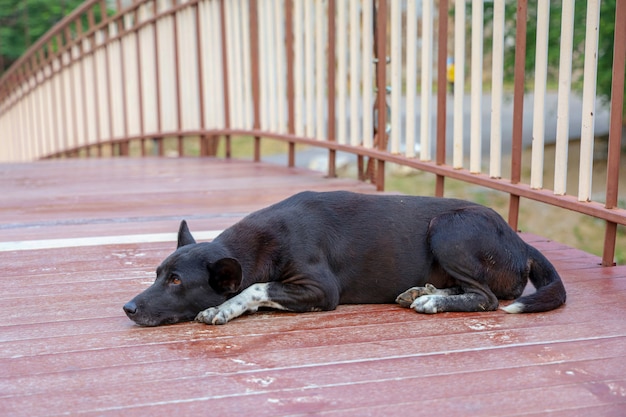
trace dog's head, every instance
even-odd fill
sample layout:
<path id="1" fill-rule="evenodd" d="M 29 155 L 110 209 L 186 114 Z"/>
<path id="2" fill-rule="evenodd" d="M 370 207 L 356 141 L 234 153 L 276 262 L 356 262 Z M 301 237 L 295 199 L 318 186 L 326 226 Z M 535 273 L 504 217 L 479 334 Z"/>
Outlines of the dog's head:
<path id="1" fill-rule="evenodd" d="M 224 248 L 216 243 L 197 243 L 190 232 L 184 219 L 178 231 L 178 246 L 175 252 L 166 258 L 156 270 L 156 280 L 151 286 L 124 305 L 123 309 L 130 319 L 141 326 L 155 326 L 193 320 L 200 311 L 220 304 L 240 290 L 242 279 L 242 270 L 238 261 L 227 256 Z"/>

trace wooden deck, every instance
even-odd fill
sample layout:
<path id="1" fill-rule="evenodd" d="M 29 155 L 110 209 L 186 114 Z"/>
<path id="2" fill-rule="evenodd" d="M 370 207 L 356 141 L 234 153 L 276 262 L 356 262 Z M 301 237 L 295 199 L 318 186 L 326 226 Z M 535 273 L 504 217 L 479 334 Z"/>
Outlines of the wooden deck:
<path id="1" fill-rule="evenodd" d="M 0 285 L 0 416 L 108 415 L 143 416 L 231 415 L 258 416 L 336 415 L 353 416 L 463 416 L 548 415 L 565 416 L 626 416 L 626 267 L 600 268 L 599 258 L 537 236 L 522 235 L 547 255 L 562 275 L 569 294 L 566 307 L 545 314 L 513 315 L 497 312 L 424 316 L 394 305 L 343 306 L 332 312 L 300 314 L 269 312 L 242 317 L 226 325 L 214 327 L 193 323 L 153 328 L 139 328 L 124 316 L 122 305 L 152 282 L 156 265 L 174 249 L 177 223 L 185 217 L 193 230 L 208 238 L 253 211 L 301 190 L 348 189 L 373 193 L 372 187 L 349 180 L 331 179 L 306 171 L 246 162 L 199 159 L 96 159 L 50 161 L 19 165 L 0 165 Z"/>

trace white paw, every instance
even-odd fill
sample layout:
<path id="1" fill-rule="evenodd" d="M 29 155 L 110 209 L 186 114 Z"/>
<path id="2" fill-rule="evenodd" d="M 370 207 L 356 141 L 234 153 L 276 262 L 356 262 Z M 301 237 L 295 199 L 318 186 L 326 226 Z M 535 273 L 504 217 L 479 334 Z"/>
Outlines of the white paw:
<path id="1" fill-rule="evenodd" d="M 202 322 L 206 324 L 211 324 L 216 325 L 225 324 L 232 318 L 230 313 L 232 313 L 231 311 L 217 307 L 212 307 L 200 312 L 196 317 L 194 321 Z"/>
<path id="2" fill-rule="evenodd" d="M 440 312 L 440 310 L 438 307 L 438 302 L 442 297 L 441 295 L 427 294 L 428 295 L 423 295 L 415 300 L 411 305 L 410 308 L 414 309 L 417 313 L 434 314 Z"/>

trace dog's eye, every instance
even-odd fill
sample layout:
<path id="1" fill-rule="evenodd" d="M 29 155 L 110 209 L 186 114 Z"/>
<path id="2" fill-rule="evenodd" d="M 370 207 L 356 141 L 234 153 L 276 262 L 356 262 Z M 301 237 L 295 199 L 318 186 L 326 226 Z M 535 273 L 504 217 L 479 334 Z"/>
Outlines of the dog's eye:
<path id="1" fill-rule="evenodd" d="M 180 285 L 182 282 L 179 276 L 174 274 L 172 275 L 171 275 L 169 280 L 170 284 L 175 285 Z"/>

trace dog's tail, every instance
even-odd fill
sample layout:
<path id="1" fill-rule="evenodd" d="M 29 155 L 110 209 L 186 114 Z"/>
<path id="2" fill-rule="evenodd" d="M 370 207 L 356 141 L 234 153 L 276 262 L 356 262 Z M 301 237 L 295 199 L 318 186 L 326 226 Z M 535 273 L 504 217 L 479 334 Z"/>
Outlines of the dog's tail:
<path id="1" fill-rule="evenodd" d="M 519 298 L 509 305 L 501 309 L 509 313 L 529 313 L 549 311 L 557 308 L 564 304 L 566 300 L 566 291 L 559 275 L 551 263 L 538 250 L 529 245 L 530 272 L 529 279 L 536 289 L 534 293 Z"/>

